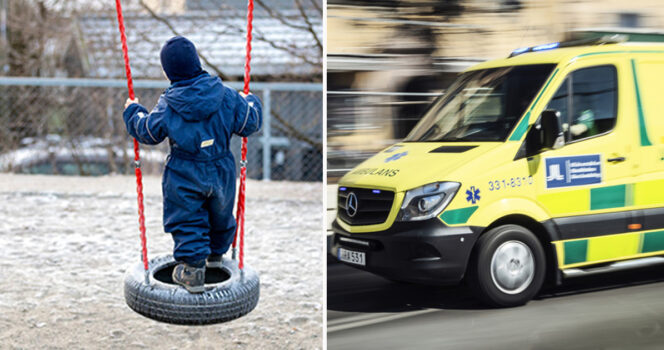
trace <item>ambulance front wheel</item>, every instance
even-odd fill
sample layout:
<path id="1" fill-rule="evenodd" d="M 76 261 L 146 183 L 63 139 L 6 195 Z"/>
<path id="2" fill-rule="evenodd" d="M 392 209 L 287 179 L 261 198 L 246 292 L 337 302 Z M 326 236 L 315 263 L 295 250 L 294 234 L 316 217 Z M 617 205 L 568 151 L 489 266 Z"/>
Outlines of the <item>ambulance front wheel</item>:
<path id="1" fill-rule="evenodd" d="M 537 294 L 542 286 L 545 276 L 545 254 L 539 241 L 533 233 L 526 228 L 516 225 L 503 225 L 490 230 L 480 237 L 472 254 L 468 272 L 468 281 L 471 288 L 481 300 L 492 306 L 501 307 L 511 307 L 525 304 Z"/>

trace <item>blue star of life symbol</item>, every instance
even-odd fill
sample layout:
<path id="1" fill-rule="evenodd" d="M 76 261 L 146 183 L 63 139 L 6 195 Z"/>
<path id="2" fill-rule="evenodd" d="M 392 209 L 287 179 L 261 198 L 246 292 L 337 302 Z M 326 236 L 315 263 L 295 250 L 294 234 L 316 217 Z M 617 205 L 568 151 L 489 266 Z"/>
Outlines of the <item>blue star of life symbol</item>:
<path id="1" fill-rule="evenodd" d="M 468 202 L 472 202 L 472 204 L 476 204 L 481 198 L 480 195 L 480 191 L 479 189 L 474 187 L 475 186 L 471 186 L 467 191 L 466 189 L 466 195 L 467 195 L 466 199 Z"/>
<path id="2" fill-rule="evenodd" d="M 407 150 L 406 152 L 397 153 L 385 159 L 385 163 L 392 161 L 397 160 L 407 155 L 408 154 Z"/>

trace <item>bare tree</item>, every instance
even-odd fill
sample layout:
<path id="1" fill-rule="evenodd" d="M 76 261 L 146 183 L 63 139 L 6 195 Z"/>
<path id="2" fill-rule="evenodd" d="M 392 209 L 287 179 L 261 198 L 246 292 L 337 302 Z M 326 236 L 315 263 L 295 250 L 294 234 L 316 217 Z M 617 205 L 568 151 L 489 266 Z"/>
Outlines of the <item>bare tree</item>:
<path id="1" fill-rule="evenodd" d="M 39 1 L 15 0 L 8 3 L 7 30 L 7 37 L 9 74 L 17 76 L 35 75 L 39 75 L 44 47 L 48 13 L 43 1 Z"/>
<path id="2" fill-rule="evenodd" d="M 5 50 L 7 58 L 8 74 L 14 76 L 36 76 L 40 75 L 45 65 L 44 53 L 45 43 L 53 36 L 47 30 L 57 19 L 50 15 L 43 1 L 14 0 L 8 2 Z M 5 90 L 7 98 L 5 106 L 7 113 L 0 117 L 0 122 L 5 130 L 1 134 L 14 144 L 18 143 L 22 137 L 30 136 L 34 131 L 30 125 L 36 123 L 37 116 L 31 116 L 31 120 L 26 123 L 20 123 L 11 117 L 17 115 L 26 103 L 41 103 L 42 96 L 37 96 L 27 102 L 22 88 Z"/>
<path id="3" fill-rule="evenodd" d="M 64 50 L 47 50 L 48 47 L 62 49 L 71 37 L 71 32 L 62 28 L 69 28 L 71 16 L 79 10 L 87 11 L 87 7 L 80 7 L 89 2 L 78 0 L 5 0 L 0 2 L 0 6 L 7 6 L 2 9 L 6 13 L 5 34 L 6 38 L 0 41 L 4 46 L 1 50 L 5 52 L 8 69 L 7 74 L 13 76 L 37 76 L 52 75 L 63 66 L 62 58 Z"/>

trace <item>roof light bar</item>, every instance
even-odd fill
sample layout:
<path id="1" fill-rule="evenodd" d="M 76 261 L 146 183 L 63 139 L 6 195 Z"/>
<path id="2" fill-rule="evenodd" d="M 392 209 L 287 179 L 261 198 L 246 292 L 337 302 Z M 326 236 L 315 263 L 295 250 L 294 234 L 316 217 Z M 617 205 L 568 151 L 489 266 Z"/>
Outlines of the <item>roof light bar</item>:
<path id="1" fill-rule="evenodd" d="M 628 36 L 621 34 L 612 34 L 610 35 L 602 35 L 604 36 L 585 39 L 562 42 L 557 42 L 544 44 L 532 47 L 524 47 L 516 49 L 508 56 L 513 57 L 528 52 L 533 52 L 551 50 L 558 48 L 578 46 L 611 44 L 624 42 L 628 40 Z"/>

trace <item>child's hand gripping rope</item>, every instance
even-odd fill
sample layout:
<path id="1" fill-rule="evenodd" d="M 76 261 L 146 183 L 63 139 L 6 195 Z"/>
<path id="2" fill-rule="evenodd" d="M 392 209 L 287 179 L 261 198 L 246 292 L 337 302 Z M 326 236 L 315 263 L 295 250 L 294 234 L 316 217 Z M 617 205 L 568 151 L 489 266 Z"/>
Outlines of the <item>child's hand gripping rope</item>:
<path id="1" fill-rule="evenodd" d="M 135 99 L 128 98 L 125 103 L 124 108 L 127 109 L 130 105 L 135 103 L 138 104 L 139 102 L 138 98 L 133 98 Z"/>

